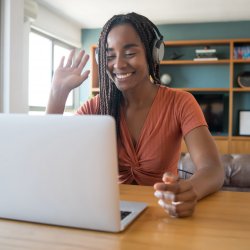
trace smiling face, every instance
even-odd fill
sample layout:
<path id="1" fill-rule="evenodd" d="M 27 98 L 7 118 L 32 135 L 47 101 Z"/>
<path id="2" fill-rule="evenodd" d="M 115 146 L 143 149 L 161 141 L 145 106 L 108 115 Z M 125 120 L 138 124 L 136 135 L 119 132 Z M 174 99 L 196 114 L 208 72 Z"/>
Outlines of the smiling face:
<path id="1" fill-rule="evenodd" d="M 145 53 L 145 49 L 143 44 L 139 36 L 133 27 L 129 24 L 122 24 L 116 26 L 112 28 L 108 35 L 107 40 L 107 64 L 109 77 L 110 77 L 120 91 L 125 92 L 133 89 L 137 87 L 142 86 L 146 82 L 150 82 L 147 62 Z"/>

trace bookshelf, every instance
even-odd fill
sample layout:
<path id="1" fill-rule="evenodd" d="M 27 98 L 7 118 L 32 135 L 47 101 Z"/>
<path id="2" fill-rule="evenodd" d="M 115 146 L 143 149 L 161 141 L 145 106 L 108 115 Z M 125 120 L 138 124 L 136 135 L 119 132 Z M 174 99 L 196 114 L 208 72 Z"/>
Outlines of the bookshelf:
<path id="1" fill-rule="evenodd" d="M 212 133 L 218 148 L 221 153 L 250 153 L 250 136 L 239 136 L 238 131 L 238 114 L 240 110 L 250 110 L 250 88 L 243 88 L 238 85 L 237 80 L 237 75 L 244 71 L 250 71 L 250 59 L 236 59 L 234 53 L 235 47 L 246 46 L 250 46 L 250 38 L 248 39 L 234 39 L 212 40 L 195 40 L 165 41 L 165 56 L 160 65 L 160 75 L 166 73 L 171 75 L 172 81 L 170 87 L 179 88 L 192 93 L 195 97 L 199 97 L 202 101 L 202 97 L 207 98 L 212 95 L 218 95 L 223 96 L 225 103 L 223 124 L 223 128 L 220 132 Z M 209 60 L 195 61 L 195 50 L 204 48 L 206 45 L 216 50 L 218 60 Z M 92 94 L 94 95 L 99 92 L 97 66 L 95 59 L 95 44 L 91 48 L 91 62 L 92 68 L 91 72 Z M 187 150 L 184 142 L 182 145 L 182 152 L 187 152 Z M 172 57 L 177 54 L 181 56 L 173 61 Z"/>

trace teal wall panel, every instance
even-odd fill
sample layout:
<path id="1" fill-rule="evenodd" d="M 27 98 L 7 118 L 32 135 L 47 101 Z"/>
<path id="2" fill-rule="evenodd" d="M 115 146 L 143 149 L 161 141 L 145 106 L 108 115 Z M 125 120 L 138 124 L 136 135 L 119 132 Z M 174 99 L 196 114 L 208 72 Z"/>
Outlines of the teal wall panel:
<path id="1" fill-rule="evenodd" d="M 172 24 L 158 25 L 159 30 L 164 35 L 164 40 L 191 40 L 195 39 L 199 40 L 208 39 L 221 39 L 250 38 L 250 21 L 242 21 L 238 22 L 216 22 L 206 23 L 184 24 Z M 82 44 L 84 49 L 89 53 L 90 45 L 97 44 L 101 29 L 82 29 Z M 90 97 L 90 83 L 89 79 L 81 86 L 80 97 L 80 101 L 83 102 Z M 213 78 L 217 78 L 219 82 L 223 82 L 219 79 L 227 80 L 228 76 L 222 73 L 217 72 L 216 76 Z M 227 58 L 228 53 L 226 47 L 223 51 L 223 57 Z M 203 85 L 207 85 L 209 81 L 209 78 Z M 181 77 L 178 81 L 179 82 L 183 81 Z M 205 71 L 209 67 L 204 67 L 203 67 Z M 86 68 L 90 68 L 89 63 Z M 213 79 L 213 84 L 217 83 Z M 194 71 L 191 71 L 190 74 L 194 73 Z M 186 67 L 182 67 L 184 71 Z M 224 85 L 220 87 L 228 87 Z M 197 83 L 198 81 L 198 75 L 197 77 Z M 190 75 L 187 76 L 188 79 Z"/>
<path id="2" fill-rule="evenodd" d="M 184 40 L 215 39 L 248 38 L 250 37 L 250 21 L 241 21 L 239 22 L 215 22 L 207 23 L 185 24 L 177 24 L 159 25 L 158 27 L 160 31 L 164 36 L 164 40 Z"/>
<path id="3" fill-rule="evenodd" d="M 219 88 L 217 87 L 224 88 L 229 88 L 229 64 L 220 64 L 214 65 L 210 65 L 167 65 L 161 66 L 160 74 L 162 72 L 167 73 L 172 77 L 171 86 L 179 88 Z M 210 74 L 212 70 L 213 74 Z"/>

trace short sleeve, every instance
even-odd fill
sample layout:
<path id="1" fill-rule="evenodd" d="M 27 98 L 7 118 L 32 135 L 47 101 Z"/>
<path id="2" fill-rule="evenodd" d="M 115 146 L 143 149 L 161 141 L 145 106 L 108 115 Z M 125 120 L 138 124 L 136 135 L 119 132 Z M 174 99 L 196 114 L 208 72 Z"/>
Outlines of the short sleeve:
<path id="1" fill-rule="evenodd" d="M 100 100 L 99 95 L 96 95 L 96 96 L 86 102 L 76 111 L 76 115 L 89 115 L 98 114 Z"/>
<path id="2" fill-rule="evenodd" d="M 198 127 L 201 126 L 207 126 L 207 124 L 203 113 L 198 103 L 192 94 L 188 92 L 182 91 L 178 93 L 176 98 L 177 98 L 176 102 L 177 102 L 176 108 L 177 116 L 179 119 L 183 136 L 184 136 L 193 129 Z"/>

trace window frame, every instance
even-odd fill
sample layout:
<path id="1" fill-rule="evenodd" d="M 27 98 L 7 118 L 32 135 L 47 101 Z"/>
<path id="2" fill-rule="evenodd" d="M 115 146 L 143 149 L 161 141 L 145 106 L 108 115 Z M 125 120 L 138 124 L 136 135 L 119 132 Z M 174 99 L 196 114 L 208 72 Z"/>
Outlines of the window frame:
<path id="1" fill-rule="evenodd" d="M 54 68 L 55 64 L 54 59 L 54 48 L 56 45 L 70 50 L 77 50 L 77 48 L 60 40 L 46 34 L 40 31 L 33 28 L 31 28 L 30 31 L 30 33 L 34 33 L 45 38 L 50 40 L 52 48 L 51 49 L 51 83 L 54 73 Z M 73 113 L 76 108 L 76 106 L 79 101 L 77 101 L 77 98 L 79 98 L 79 90 L 77 89 L 73 89 L 72 92 L 72 100 L 73 102 L 71 106 L 65 106 L 65 110 L 63 111 Z M 28 103 L 29 112 L 45 112 L 46 108 L 46 106 L 30 106 Z M 68 55 L 65 55 L 66 59 Z"/>

